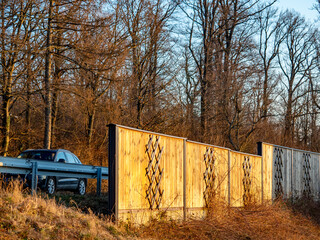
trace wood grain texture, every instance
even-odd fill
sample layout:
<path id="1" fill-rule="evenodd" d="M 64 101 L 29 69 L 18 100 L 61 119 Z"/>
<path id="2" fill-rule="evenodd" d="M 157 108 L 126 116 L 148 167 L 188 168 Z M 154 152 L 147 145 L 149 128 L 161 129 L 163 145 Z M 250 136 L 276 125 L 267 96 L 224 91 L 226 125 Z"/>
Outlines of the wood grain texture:
<path id="1" fill-rule="evenodd" d="M 243 206 L 243 195 L 244 191 L 242 182 L 243 176 L 242 164 L 243 162 L 242 157 L 245 157 L 242 155 L 234 152 L 230 152 L 230 206 L 234 207 L 238 207 Z"/>
<path id="2" fill-rule="evenodd" d="M 283 190 L 283 198 L 302 198 L 309 188 L 310 190 L 310 196 L 317 201 L 320 197 L 320 171 L 319 167 L 320 157 L 319 153 L 315 153 L 286 147 L 263 143 L 262 145 L 263 165 L 263 189 L 264 199 L 271 200 L 275 198 L 275 169 L 276 153 L 275 149 L 281 149 L 281 157 L 283 165 L 281 169 L 282 173 L 282 180 L 281 182 Z M 310 176 L 310 181 L 306 180 Z"/>
<path id="3" fill-rule="evenodd" d="M 258 204 L 262 203 L 262 193 L 261 195 L 262 189 L 262 165 L 261 167 L 262 161 L 262 157 L 256 156 L 250 156 L 250 159 L 252 164 L 251 181 L 252 179 L 251 188 L 252 192 L 251 190 L 252 197 L 251 201 Z"/>
<path id="4" fill-rule="evenodd" d="M 280 182 L 285 197 L 300 197 L 307 188 L 315 199 L 319 199 L 320 185 L 320 154 L 263 143 L 259 145 L 259 152 L 262 156 L 253 155 L 234 151 L 224 148 L 206 144 L 189 141 L 183 138 L 159 134 L 115 125 L 117 130 L 116 153 L 114 158 L 117 162 L 115 170 L 117 178 L 115 186 L 116 190 L 116 211 L 118 220 L 129 221 L 135 223 L 144 223 L 153 218 L 172 219 L 182 219 L 186 217 L 195 217 L 204 218 L 207 212 L 208 201 L 206 188 L 214 191 L 212 200 L 228 202 L 232 207 L 241 207 L 251 202 L 260 203 L 273 200 L 275 196 L 275 162 L 281 158 L 281 172 L 282 176 Z M 147 197 L 147 192 L 151 179 L 147 177 L 148 167 L 151 159 L 155 159 L 151 152 L 147 153 L 148 145 L 151 136 L 153 136 L 152 146 L 157 148 L 157 154 L 163 149 L 159 164 L 156 169 L 163 170 L 162 176 L 159 186 L 163 193 L 159 207 L 155 206 L 151 209 L 150 201 Z M 309 187 L 306 187 L 306 174 L 310 176 Z M 212 153 L 209 164 L 208 152 Z M 306 163 L 311 166 L 306 170 Z M 213 181 L 208 181 L 210 176 Z M 281 149 L 280 153 L 275 149 Z M 306 161 L 306 153 L 309 157 Z M 208 187 L 212 182 L 213 186 Z"/>
<path id="5" fill-rule="evenodd" d="M 263 161 L 262 159 L 263 165 L 263 200 L 266 201 L 270 201 L 272 200 L 273 192 L 273 174 L 274 154 L 274 146 L 270 144 L 262 143 L 262 155 Z"/>
<path id="6" fill-rule="evenodd" d="M 216 194 L 216 196 L 226 201 L 228 196 L 227 178 L 228 172 L 228 150 L 205 144 L 190 142 L 187 141 L 186 150 L 186 206 L 188 210 L 189 216 L 197 217 L 202 216 L 206 213 L 205 208 L 206 206 L 204 194 L 206 187 L 204 176 L 207 167 L 205 163 L 205 156 L 207 149 L 213 149 L 214 167 L 214 185 L 213 189 Z"/>
<path id="7" fill-rule="evenodd" d="M 311 176 L 312 180 L 311 185 L 312 194 L 315 200 L 320 200 L 320 155 L 318 154 L 311 154 Z"/>
<path id="8" fill-rule="evenodd" d="M 119 127 L 118 162 L 118 173 L 119 179 L 118 192 L 119 200 L 118 204 L 119 218 L 127 219 L 128 218 L 127 214 L 130 213 L 130 219 L 136 210 L 143 209 L 149 209 L 150 205 L 146 197 L 146 193 L 149 183 L 146 173 L 146 169 L 149 163 L 149 159 L 146 150 L 147 145 L 151 134 L 147 133 Z M 160 162 L 159 168 L 163 170 L 163 175 L 161 180 L 160 187 L 163 191 L 163 195 L 161 201 L 160 208 L 169 210 L 171 208 L 183 208 L 183 139 L 164 136 L 160 136 L 159 144 L 163 151 Z M 182 213 L 182 210 L 180 210 L 179 217 Z M 157 135 L 153 135 L 155 140 Z"/>

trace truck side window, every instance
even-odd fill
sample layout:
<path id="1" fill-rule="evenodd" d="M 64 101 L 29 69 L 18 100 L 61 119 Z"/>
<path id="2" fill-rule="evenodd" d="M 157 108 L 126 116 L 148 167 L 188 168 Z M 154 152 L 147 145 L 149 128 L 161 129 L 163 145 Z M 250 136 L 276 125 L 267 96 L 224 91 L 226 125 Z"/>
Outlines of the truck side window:
<path id="1" fill-rule="evenodd" d="M 75 160 L 71 154 L 67 152 L 65 152 L 65 153 L 67 157 L 67 162 L 70 163 L 76 163 Z"/>
<path id="2" fill-rule="evenodd" d="M 58 162 L 60 159 L 64 159 L 67 163 L 66 159 L 65 154 L 62 152 L 58 152 L 56 159 Z"/>

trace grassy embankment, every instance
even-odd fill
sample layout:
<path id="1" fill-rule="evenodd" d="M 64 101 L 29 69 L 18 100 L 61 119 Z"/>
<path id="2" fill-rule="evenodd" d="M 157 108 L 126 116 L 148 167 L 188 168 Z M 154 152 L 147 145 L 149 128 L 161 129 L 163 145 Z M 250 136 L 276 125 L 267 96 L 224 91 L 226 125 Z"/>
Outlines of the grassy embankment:
<path id="1" fill-rule="evenodd" d="M 180 222 L 168 220 L 164 221 L 152 221 L 148 226 L 130 227 L 126 224 L 115 225 L 106 217 L 95 213 L 104 212 L 105 199 L 91 196 L 82 197 L 71 194 L 67 195 L 59 193 L 56 197 L 50 199 L 43 194 L 33 197 L 24 193 L 19 185 L 12 185 L 5 188 L 0 185 L 0 239 L 128 239 L 320 239 L 320 206 L 306 201 L 301 201 L 294 205 L 279 203 L 267 206 L 253 206 L 243 209 L 229 208 L 223 204 L 215 204 L 210 210 L 209 216 L 203 220 L 189 220 L 185 222 Z"/>
<path id="2" fill-rule="evenodd" d="M 89 208 L 85 214 L 78 208 L 76 202 L 69 201 L 69 207 L 65 206 L 63 200 L 57 202 L 55 198 L 50 199 L 43 194 L 33 197 L 29 194 L 23 191 L 20 184 L 11 184 L 5 187 L 0 183 L 0 239 L 89 239 L 125 239 L 130 237 L 130 233 L 123 227 L 119 227 L 110 221 L 107 217 L 95 215 Z"/>

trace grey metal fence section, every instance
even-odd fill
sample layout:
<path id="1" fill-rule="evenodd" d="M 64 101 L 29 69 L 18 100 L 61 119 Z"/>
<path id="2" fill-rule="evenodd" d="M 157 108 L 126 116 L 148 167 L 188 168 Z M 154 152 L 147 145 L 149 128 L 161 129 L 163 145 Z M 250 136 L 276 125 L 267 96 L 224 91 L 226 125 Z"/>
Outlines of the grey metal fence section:
<path id="1" fill-rule="evenodd" d="M 101 194 L 101 180 L 107 180 L 109 175 L 109 171 L 107 167 L 96 166 L 76 164 L 64 163 L 53 162 L 45 161 L 40 161 L 28 159 L 24 159 L 4 157 L 0 157 L 0 173 L 19 174 L 32 174 L 32 192 L 36 191 L 37 183 L 37 175 L 53 176 L 66 177 L 71 177 L 97 179 L 97 195 Z"/>

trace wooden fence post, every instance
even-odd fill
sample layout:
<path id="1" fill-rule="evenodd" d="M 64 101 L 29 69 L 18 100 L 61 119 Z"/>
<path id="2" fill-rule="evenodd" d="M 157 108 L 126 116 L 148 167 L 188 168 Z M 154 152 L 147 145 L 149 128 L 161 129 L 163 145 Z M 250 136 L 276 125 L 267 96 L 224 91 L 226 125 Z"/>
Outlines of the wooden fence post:
<path id="1" fill-rule="evenodd" d="M 116 125 L 115 124 L 111 124 L 107 127 L 109 127 L 109 142 L 108 163 L 109 172 L 108 185 L 108 200 L 109 198 L 108 207 L 110 212 L 114 213 L 114 215 L 117 222 L 118 218 L 118 166 L 118 150 L 118 129 Z"/>

